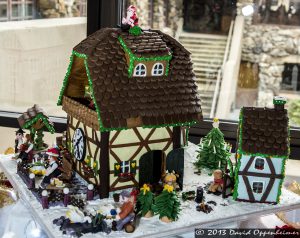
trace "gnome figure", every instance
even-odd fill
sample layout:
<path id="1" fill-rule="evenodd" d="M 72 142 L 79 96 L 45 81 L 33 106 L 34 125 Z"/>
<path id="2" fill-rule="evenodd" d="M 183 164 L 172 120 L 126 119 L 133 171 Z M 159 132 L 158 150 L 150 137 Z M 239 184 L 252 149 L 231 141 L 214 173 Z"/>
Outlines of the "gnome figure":
<path id="1" fill-rule="evenodd" d="M 123 227 L 133 219 L 134 219 L 134 205 L 135 207 L 134 197 L 130 192 L 123 190 L 120 194 L 120 203 L 122 204 L 121 208 L 117 210 L 116 220 L 117 221 L 113 223 L 113 230 L 117 230 L 119 231 L 123 229 Z"/>
<path id="2" fill-rule="evenodd" d="M 50 148 L 52 149 L 47 149 L 49 150 L 45 153 L 50 157 L 48 157 L 49 161 L 49 166 L 46 171 L 45 177 L 44 177 L 40 186 L 40 187 L 44 189 L 45 188 L 50 184 L 50 179 L 58 177 L 61 173 L 61 171 L 58 164 L 59 151 L 55 148 Z"/>
<path id="3" fill-rule="evenodd" d="M 20 145 L 19 148 L 19 153 L 18 158 L 22 159 L 23 162 L 31 163 L 32 162 L 33 154 L 33 148 L 34 146 L 32 138 L 30 134 L 26 134 L 25 137 L 25 142 Z"/>
<path id="4" fill-rule="evenodd" d="M 138 18 L 136 12 L 136 7 L 132 5 L 130 5 L 127 9 L 127 14 L 126 18 L 123 18 L 122 21 L 122 27 L 123 29 L 127 28 L 128 29 L 130 28 L 138 25 Z"/>
<path id="5" fill-rule="evenodd" d="M 16 131 L 15 146 L 15 152 L 16 154 L 20 152 L 20 147 L 23 143 L 23 139 L 25 131 L 24 131 L 20 128 Z"/>

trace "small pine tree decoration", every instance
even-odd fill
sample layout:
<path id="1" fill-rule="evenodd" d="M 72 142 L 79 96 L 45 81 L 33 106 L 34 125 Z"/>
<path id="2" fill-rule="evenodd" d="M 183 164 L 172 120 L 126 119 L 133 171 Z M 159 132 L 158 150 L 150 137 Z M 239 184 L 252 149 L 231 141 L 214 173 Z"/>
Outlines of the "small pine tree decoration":
<path id="1" fill-rule="evenodd" d="M 169 222 L 177 220 L 180 210 L 180 203 L 178 198 L 174 190 L 173 186 L 166 184 L 163 191 L 160 195 L 155 198 L 155 204 L 154 209 L 156 214 L 159 214 L 159 218 L 163 221 L 165 222 Z"/>
<path id="2" fill-rule="evenodd" d="M 152 192 L 150 191 L 150 187 L 146 184 L 144 184 L 142 188 L 141 187 L 140 192 L 137 199 L 140 207 L 140 211 L 142 215 L 142 216 L 146 216 L 146 213 L 148 217 L 152 216 L 154 200 L 154 196 Z M 150 213 L 152 214 L 149 214 Z"/>
<path id="3" fill-rule="evenodd" d="M 219 120 L 216 118 L 214 118 L 212 130 L 208 133 L 200 143 L 197 158 L 198 159 L 194 164 L 196 168 L 200 171 L 204 168 L 208 169 L 211 171 L 218 169 L 225 170 L 226 162 L 230 155 L 230 146 L 225 142 L 223 133 L 219 130 Z"/>

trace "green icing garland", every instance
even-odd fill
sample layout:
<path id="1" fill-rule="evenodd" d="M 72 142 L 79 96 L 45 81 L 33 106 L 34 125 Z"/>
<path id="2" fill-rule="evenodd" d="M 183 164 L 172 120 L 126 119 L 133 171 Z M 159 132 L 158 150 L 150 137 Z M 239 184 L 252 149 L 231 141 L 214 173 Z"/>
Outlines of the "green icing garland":
<path id="1" fill-rule="evenodd" d="M 101 119 L 100 110 L 97 103 L 96 102 L 94 94 L 93 86 L 90 74 L 87 63 L 87 56 L 84 54 L 82 54 L 73 50 L 70 58 L 70 62 L 67 71 L 66 75 L 64 79 L 62 88 L 60 92 L 60 94 L 57 105 L 59 106 L 62 105 L 62 100 L 64 93 L 65 90 L 67 86 L 69 76 L 70 76 L 73 63 L 74 59 L 74 56 L 84 59 L 84 63 L 88 79 L 88 81 L 91 93 L 91 96 L 95 106 L 98 118 L 98 121 L 100 126 L 99 130 L 102 132 L 106 132 L 118 130 L 124 130 L 131 129 L 126 127 L 109 128 L 105 128 L 103 124 Z M 189 126 L 193 125 L 197 123 L 196 121 L 192 121 L 190 122 L 186 122 L 170 124 L 163 124 L 154 126 L 152 125 L 145 125 L 141 127 L 143 128 L 155 128 L 168 127 L 185 126 Z M 156 57 L 154 58 L 161 58 L 163 57 L 171 59 L 172 55 L 166 55 L 168 56 Z M 151 58 L 147 58 L 147 59 L 151 60 L 153 59 Z M 141 58 L 137 58 L 143 60 L 145 60 Z"/>
<path id="2" fill-rule="evenodd" d="M 186 130 L 185 134 L 186 132 L 185 136 L 186 134 L 186 145 L 183 146 L 188 146 L 189 140 L 188 142 L 189 136 L 189 127 L 187 127 Z"/>
<path id="3" fill-rule="evenodd" d="M 129 58 L 128 76 L 131 77 L 132 77 L 134 68 L 134 62 L 137 61 L 141 62 L 142 61 L 167 61 L 167 64 L 165 72 L 165 76 L 167 76 L 169 72 L 169 63 L 172 58 L 172 55 L 169 53 L 168 55 L 152 57 L 138 57 L 132 53 L 133 52 L 129 49 L 124 41 L 120 35 L 118 38 L 118 39 L 124 51 L 128 54 Z"/>
<path id="4" fill-rule="evenodd" d="M 286 104 L 286 101 L 284 100 L 279 100 L 273 99 L 273 104 L 276 105 L 282 105 Z"/>
<path id="5" fill-rule="evenodd" d="M 283 174 L 283 179 L 281 179 L 279 186 L 276 200 L 278 204 L 280 202 L 280 198 L 281 196 L 283 183 L 285 176 L 285 172 L 286 162 L 290 154 L 290 127 L 289 125 L 288 130 L 288 157 L 286 158 L 284 158 L 282 167 L 281 172 L 282 176 Z"/>
<path id="6" fill-rule="evenodd" d="M 241 147 L 242 143 L 242 135 L 243 115 L 243 109 L 241 109 L 239 119 L 239 134 L 238 149 L 237 153 L 241 155 L 239 156 L 245 155 L 258 156 L 265 157 L 282 158 L 283 162 L 281 172 L 282 176 L 283 174 L 283 179 L 280 180 L 280 184 L 278 188 L 277 198 L 276 199 L 277 203 L 281 202 L 280 201 L 281 192 L 284 178 L 285 176 L 285 171 L 286 161 L 289 157 L 290 153 L 290 126 L 288 129 L 288 155 L 284 156 L 274 155 L 272 156 L 267 154 L 257 153 L 253 154 L 244 152 Z M 241 164 L 241 158 L 238 158 L 238 162 L 235 169 L 235 183 L 233 195 L 233 199 L 236 200 L 238 196 L 238 191 L 237 193 L 239 181 L 238 176 L 238 172 L 240 168 Z M 281 100 L 279 104 L 281 104 L 282 101 Z"/>
<path id="7" fill-rule="evenodd" d="M 23 128 L 26 129 L 28 128 L 34 124 L 40 119 L 42 119 L 43 122 L 49 131 L 50 132 L 53 134 L 55 131 L 53 126 L 49 124 L 48 120 L 43 114 L 39 113 L 38 112 L 37 116 L 33 117 L 35 118 L 27 122 L 23 125 Z"/>

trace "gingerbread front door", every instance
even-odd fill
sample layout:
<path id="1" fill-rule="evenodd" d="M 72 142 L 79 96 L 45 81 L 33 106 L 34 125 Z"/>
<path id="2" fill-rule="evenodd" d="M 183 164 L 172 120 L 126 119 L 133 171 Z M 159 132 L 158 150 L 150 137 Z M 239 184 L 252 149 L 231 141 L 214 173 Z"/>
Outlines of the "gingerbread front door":
<path id="1" fill-rule="evenodd" d="M 163 151 L 159 150 L 153 150 L 155 151 L 150 151 L 141 156 L 139 163 L 139 185 L 142 186 L 146 183 L 147 184 L 156 184 L 160 181 L 162 174 L 165 170 L 165 154 Z"/>

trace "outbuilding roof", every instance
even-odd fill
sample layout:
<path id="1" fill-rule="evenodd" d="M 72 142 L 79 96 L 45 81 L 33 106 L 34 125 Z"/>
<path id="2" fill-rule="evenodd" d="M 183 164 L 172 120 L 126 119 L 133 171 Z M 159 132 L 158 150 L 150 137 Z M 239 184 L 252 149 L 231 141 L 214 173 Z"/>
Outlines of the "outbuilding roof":
<path id="1" fill-rule="evenodd" d="M 260 153 L 272 156 L 287 156 L 289 152 L 289 144 L 288 121 L 288 114 L 286 109 L 266 108 L 245 107 L 242 109 L 241 122 L 240 145 L 242 150 L 247 153 L 254 154 Z"/>

